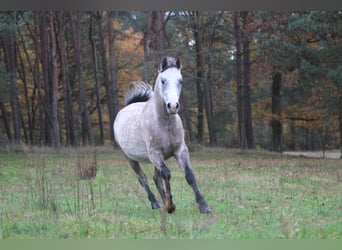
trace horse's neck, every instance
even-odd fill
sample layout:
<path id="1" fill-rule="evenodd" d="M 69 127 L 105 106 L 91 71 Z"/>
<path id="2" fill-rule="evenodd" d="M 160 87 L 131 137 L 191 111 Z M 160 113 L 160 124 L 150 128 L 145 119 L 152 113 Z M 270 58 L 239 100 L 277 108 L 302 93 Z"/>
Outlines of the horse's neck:
<path id="1" fill-rule="evenodd" d="M 154 94 L 151 101 L 153 102 L 153 108 L 156 115 L 156 118 L 161 121 L 167 122 L 169 123 L 173 121 L 174 116 L 172 114 L 171 116 L 167 113 L 166 108 L 166 106 L 161 96 L 160 97 L 160 92 L 158 83 L 156 80 L 156 86 L 154 90 Z"/>

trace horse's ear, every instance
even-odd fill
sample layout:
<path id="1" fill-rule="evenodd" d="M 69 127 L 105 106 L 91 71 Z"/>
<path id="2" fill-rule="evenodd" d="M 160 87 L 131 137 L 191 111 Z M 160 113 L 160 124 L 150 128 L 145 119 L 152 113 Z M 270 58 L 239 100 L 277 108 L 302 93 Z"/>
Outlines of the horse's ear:
<path id="1" fill-rule="evenodd" d="M 179 70 L 182 68 L 182 65 L 179 58 L 177 56 L 176 61 L 176 65 Z"/>
<path id="2" fill-rule="evenodd" d="M 167 57 L 163 57 L 160 64 L 160 68 L 159 71 L 162 72 L 168 67 L 168 62 Z"/>

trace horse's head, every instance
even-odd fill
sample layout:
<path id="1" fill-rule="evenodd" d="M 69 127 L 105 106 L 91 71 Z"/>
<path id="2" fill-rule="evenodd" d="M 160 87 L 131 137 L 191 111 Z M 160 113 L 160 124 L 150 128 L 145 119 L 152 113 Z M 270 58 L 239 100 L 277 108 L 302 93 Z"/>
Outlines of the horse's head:
<path id="1" fill-rule="evenodd" d="M 157 83 L 159 86 L 159 93 L 166 106 L 166 111 L 170 114 L 176 114 L 179 110 L 180 106 L 179 101 L 182 85 L 181 64 L 178 58 L 168 57 L 164 57 L 161 61 L 158 78 L 157 79 Z"/>

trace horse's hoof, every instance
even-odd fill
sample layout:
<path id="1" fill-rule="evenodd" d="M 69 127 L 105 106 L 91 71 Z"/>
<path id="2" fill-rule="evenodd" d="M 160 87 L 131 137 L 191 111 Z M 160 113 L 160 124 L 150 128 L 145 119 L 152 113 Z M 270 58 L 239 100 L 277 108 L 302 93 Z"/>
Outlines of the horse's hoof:
<path id="1" fill-rule="evenodd" d="M 154 201 L 156 202 L 151 203 L 152 209 L 157 209 L 161 208 L 161 207 L 158 201 Z"/>
<path id="2" fill-rule="evenodd" d="M 172 204 L 167 208 L 167 212 L 171 214 L 175 212 L 176 208 L 177 207 L 173 204 Z"/>
<path id="3" fill-rule="evenodd" d="M 200 209 L 200 213 L 205 214 L 213 212 L 212 211 L 212 209 L 208 206 L 204 207 L 200 207 L 199 211 Z"/>
<path id="4" fill-rule="evenodd" d="M 202 214 L 210 213 L 212 210 L 207 204 L 204 200 L 203 200 L 199 202 L 199 209 Z"/>

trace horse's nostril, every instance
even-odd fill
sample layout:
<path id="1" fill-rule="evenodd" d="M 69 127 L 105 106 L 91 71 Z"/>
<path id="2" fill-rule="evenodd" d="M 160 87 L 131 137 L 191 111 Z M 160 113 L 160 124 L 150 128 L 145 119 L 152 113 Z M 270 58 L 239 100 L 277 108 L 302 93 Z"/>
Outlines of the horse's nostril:
<path id="1" fill-rule="evenodd" d="M 176 109 L 179 109 L 179 105 L 180 106 L 178 102 L 176 104 Z"/>
<path id="2" fill-rule="evenodd" d="M 171 109 L 171 104 L 169 102 L 167 105 L 168 110 L 169 109 Z"/>

